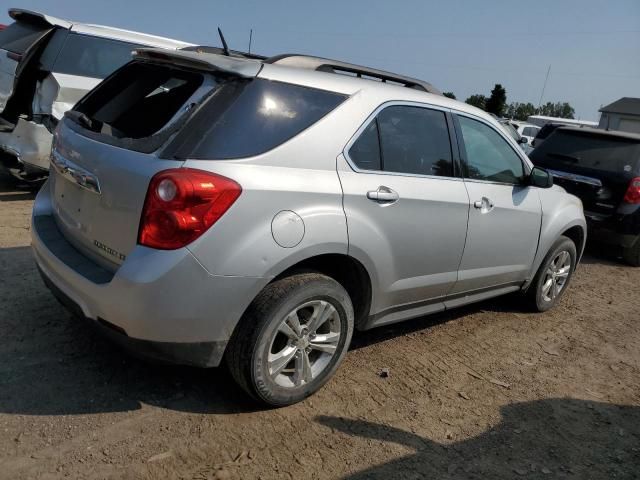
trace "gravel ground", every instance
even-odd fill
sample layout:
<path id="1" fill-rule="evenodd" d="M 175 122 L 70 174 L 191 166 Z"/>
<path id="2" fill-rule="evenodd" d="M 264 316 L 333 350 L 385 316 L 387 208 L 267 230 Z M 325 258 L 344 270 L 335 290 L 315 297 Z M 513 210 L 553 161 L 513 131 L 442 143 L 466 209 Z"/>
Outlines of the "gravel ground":
<path id="1" fill-rule="evenodd" d="M 232 479 L 365 478 L 389 479 L 640 478 L 640 272 L 592 250 L 585 258 L 560 306 L 545 314 L 530 314 L 522 307 L 518 296 L 510 296 L 359 335 L 337 375 L 323 390 L 303 403 L 279 410 L 262 410 L 247 400 L 223 369 L 203 370 L 153 365 L 136 360 L 105 341 L 59 306 L 40 280 L 29 248 L 29 222 L 33 193 L 2 176 L 0 186 L 0 478 Z M 387 379 L 378 374 L 384 367 L 390 369 Z"/>

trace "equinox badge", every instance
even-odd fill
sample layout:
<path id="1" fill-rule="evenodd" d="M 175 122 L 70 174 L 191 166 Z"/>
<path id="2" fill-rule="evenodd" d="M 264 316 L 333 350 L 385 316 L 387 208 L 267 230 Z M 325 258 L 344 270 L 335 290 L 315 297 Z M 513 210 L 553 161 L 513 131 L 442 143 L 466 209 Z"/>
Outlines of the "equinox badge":
<path id="1" fill-rule="evenodd" d="M 99 240 L 94 240 L 94 245 L 101 250 L 114 257 L 122 261 L 126 260 L 126 256 L 98 241 Z"/>

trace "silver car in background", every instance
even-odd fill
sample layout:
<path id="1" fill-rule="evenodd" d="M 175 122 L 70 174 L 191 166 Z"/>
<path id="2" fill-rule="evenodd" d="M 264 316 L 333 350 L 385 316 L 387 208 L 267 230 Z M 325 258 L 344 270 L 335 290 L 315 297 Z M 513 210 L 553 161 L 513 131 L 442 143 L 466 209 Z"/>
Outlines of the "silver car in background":
<path id="1" fill-rule="evenodd" d="M 331 377 L 347 352 L 354 330 L 366 330 L 521 290 L 534 310 L 547 311 L 564 294 L 584 248 L 586 231 L 581 202 L 553 184 L 547 171 L 535 167 L 492 117 L 472 106 L 446 98 L 426 82 L 342 62 L 308 56 L 284 55 L 262 61 L 207 53 L 139 49 L 130 62 L 85 97 L 58 125 L 53 146 L 51 175 L 36 198 L 32 223 L 33 251 L 46 285 L 71 311 L 139 354 L 188 365 L 216 366 L 225 361 L 237 382 L 252 396 L 271 405 L 289 405 L 314 393 Z"/>
<path id="2" fill-rule="evenodd" d="M 39 180 L 48 173 L 52 134 L 53 130 L 66 111 L 103 79 L 131 59 L 131 50 L 142 46 L 172 49 L 190 47 L 188 43 L 105 26 L 84 24 L 60 19 L 43 14 L 19 9 L 9 9 L 9 15 L 16 21 L 0 32 L 0 162 L 15 176 L 23 180 Z"/>

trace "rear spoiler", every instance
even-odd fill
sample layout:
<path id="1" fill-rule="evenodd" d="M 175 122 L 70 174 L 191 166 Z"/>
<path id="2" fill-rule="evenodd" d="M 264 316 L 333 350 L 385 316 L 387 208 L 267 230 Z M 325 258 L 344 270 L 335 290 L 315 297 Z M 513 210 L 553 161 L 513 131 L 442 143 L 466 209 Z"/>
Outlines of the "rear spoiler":
<path id="1" fill-rule="evenodd" d="M 13 20 L 28 23 L 45 26 L 55 27 L 55 26 L 67 29 L 71 28 L 73 24 L 69 21 L 46 15 L 41 13 L 23 9 L 15 8 L 11 8 L 8 12 L 9 15 Z"/>
<path id="2" fill-rule="evenodd" d="M 245 78 L 254 78 L 260 71 L 263 65 L 260 61 L 201 52 L 180 50 L 178 51 L 171 51 L 154 48 L 138 48 L 133 51 L 133 58 L 144 61 L 167 64 L 184 67 L 213 72 L 219 72 Z"/>

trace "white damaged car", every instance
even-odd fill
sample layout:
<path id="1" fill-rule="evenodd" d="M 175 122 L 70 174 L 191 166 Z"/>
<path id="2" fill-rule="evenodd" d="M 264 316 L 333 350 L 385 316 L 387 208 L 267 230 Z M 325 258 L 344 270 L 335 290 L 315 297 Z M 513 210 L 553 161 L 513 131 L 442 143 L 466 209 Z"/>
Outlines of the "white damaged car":
<path id="1" fill-rule="evenodd" d="M 22 9 L 9 9 L 9 15 L 15 21 L 0 32 L 0 162 L 12 174 L 22 180 L 35 182 L 48 174 L 52 134 L 58 122 L 73 105 L 103 79 L 130 60 L 132 50 L 142 46 L 174 50 L 191 47 L 188 43 L 141 33 L 103 26 L 77 23 Z"/>

